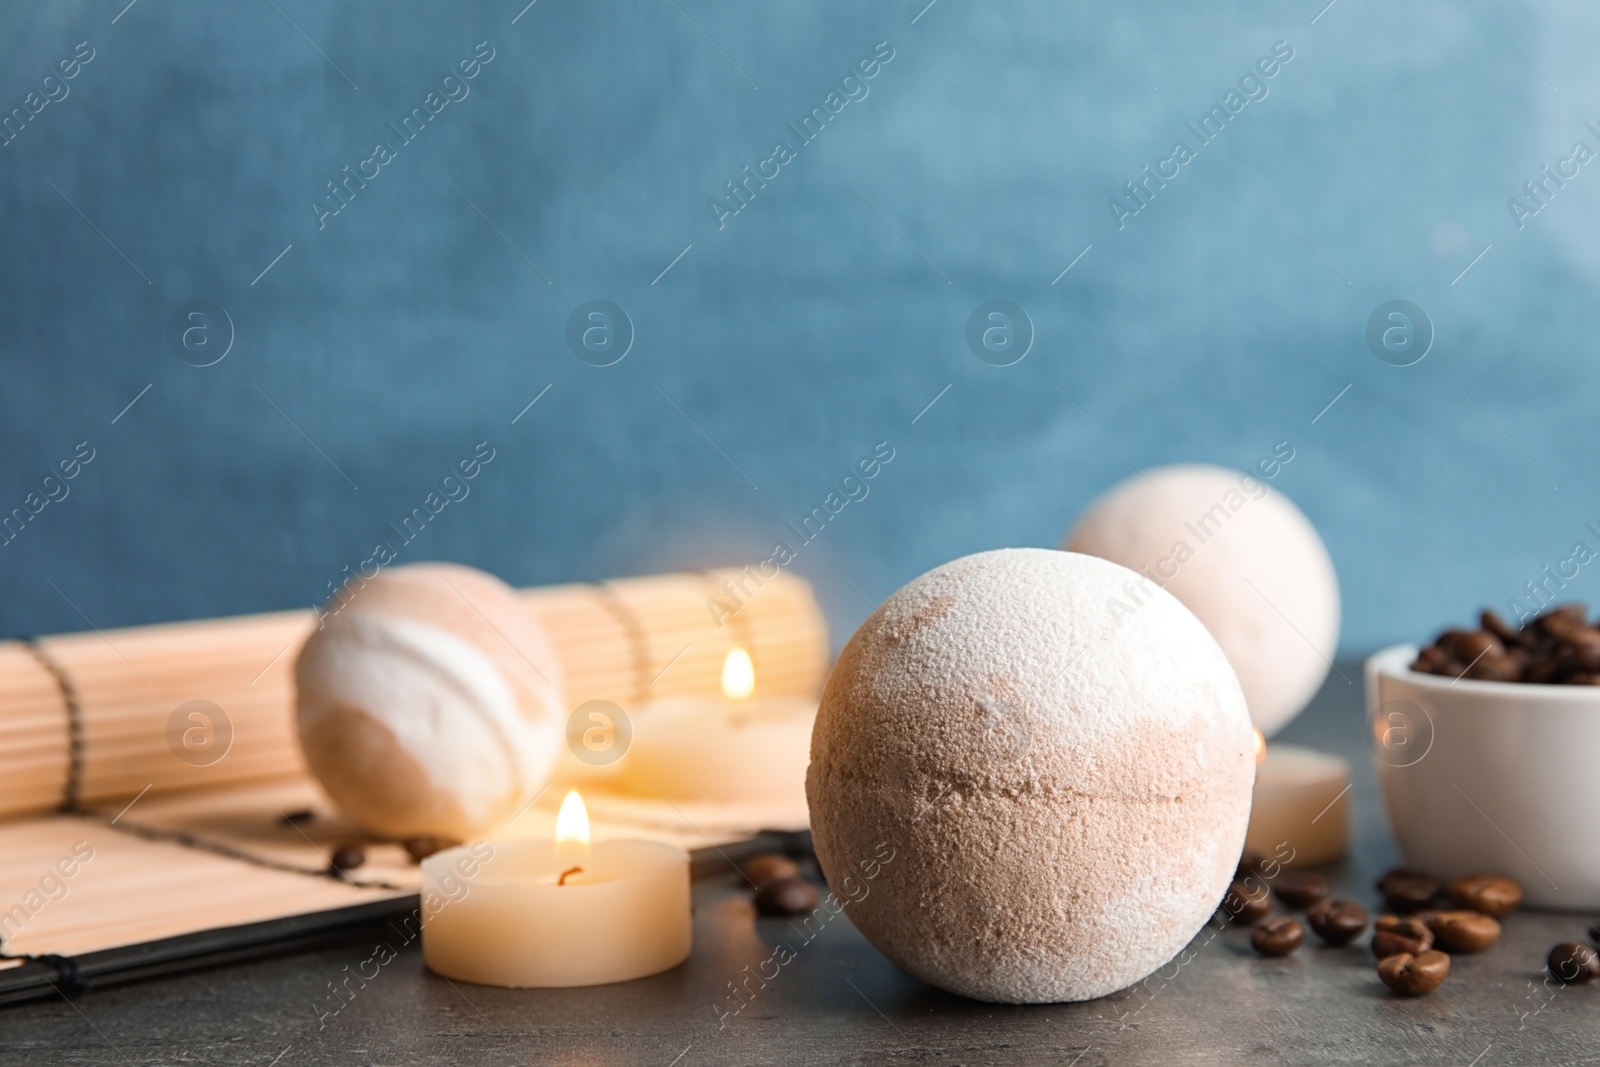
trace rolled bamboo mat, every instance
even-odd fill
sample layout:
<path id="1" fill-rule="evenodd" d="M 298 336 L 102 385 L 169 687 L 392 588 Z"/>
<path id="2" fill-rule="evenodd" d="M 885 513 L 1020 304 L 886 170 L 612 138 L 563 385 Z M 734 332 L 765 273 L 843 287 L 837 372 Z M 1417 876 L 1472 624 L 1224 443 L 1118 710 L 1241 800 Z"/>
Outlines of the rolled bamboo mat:
<path id="1" fill-rule="evenodd" d="M 131 628 L 0 643 L 0 816 L 76 807 L 155 793 L 304 774 L 293 721 L 293 665 L 300 646 L 316 625 L 314 612 L 299 611 Z M 722 586 L 745 572 L 730 569 L 533 589 L 523 594 L 531 613 L 546 627 L 563 666 L 566 708 L 594 699 L 612 700 L 633 713 L 652 700 L 719 692 L 722 660 L 736 644 L 750 651 L 761 693 L 814 696 L 820 689 L 828 651 L 825 624 L 808 582 L 783 572 L 757 586 L 749 578 L 736 600 Z M 744 602 L 732 615 L 712 612 L 712 597 L 728 608 Z"/>

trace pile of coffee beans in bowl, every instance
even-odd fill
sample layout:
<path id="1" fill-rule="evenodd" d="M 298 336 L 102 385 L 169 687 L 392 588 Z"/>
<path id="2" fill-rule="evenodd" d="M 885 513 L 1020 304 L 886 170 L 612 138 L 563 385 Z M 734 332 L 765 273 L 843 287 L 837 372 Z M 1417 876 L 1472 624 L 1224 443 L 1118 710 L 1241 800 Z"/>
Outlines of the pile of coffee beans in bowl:
<path id="1" fill-rule="evenodd" d="M 1479 630 L 1449 629 L 1440 634 L 1431 645 L 1421 650 L 1411 665 L 1411 671 L 1478 680 L 1543 684 L 1600 685 L 1600 627 L 1588 623 L 1586 604 L 1572 603 L 1552 607 L 1515 628 L 1490 609 L 1481 612 Z"/>

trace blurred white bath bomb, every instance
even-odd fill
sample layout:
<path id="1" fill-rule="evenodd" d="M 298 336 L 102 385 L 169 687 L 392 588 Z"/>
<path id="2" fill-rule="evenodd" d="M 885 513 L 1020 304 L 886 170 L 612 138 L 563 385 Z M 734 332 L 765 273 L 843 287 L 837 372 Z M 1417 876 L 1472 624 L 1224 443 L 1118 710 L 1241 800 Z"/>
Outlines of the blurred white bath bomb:
<path id="1" fill-rule="evenodd" d="M 300 654 L 296 665 L 299 737 L 309 767 L 346 817 L 370 833 L 397 838 L 426 835 L 463 839 L 512 816 L 548 781 L 562 742 L 559 666 L 549 640 L 509 586 L 480 570 L 449 564 L 418 564 L 384 571 L 364 584 L 347 583 Z"/>
<path id="2" fill-rule="evenodd" d="M 1175 956 L 1212 915 L 1235 870 L 1246 832 L 1255 767 L 1251 728 L 1239 684 L 1218 645 L 1185 607 L 1158 589 L 1139 614 L 1114 625 L 1104 609 L 1131 573 L 1095 557 L 1038 549 L 1008 549 L 967 556 L 930 571 L 893 594 L 867 619 L 845 647 L 827 682 L 813 738 L 807 787 L 815 849 L 831 887 L 865 937 L 900 967 L 945 990 L 989 1001 L 1025 1003 L 1090 999 L 1135 983 Z"/>
<path id="3" fill-rule="evenodd" d="M 1063 547 L 1104 558 L 1140 572 L 1183 602 L 1207 627 L 1228 656 L 1241 682 L 1253 721 L 1269 737 L 1290 720 L 1313 698 L 1330 668 L 1339 635 L 1340 597 L 1332 561 L 1315 528 L 1285 496 L 1254 475 L 1208 465 L 1176 465 L 1149 470 L 1114 487 L 1087 510 Z M 1138 610 L 1146 585 L 1112 594 L 1121 607 L 1107 607 L 1125 620 Z"/>

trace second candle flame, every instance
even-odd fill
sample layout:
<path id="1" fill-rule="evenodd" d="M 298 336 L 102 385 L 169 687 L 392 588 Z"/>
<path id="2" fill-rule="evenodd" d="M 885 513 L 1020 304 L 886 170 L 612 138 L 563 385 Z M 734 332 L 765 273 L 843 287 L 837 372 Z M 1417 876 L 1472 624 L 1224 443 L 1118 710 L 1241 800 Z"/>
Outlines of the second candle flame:
<path id="1" fill-rule="evenodd" d="M 556 819 L 555 844 L 558 856 L 570 856 L 587 857 L 590 844 L 590 821 L 584 803 L 576 790 L 570 790 L 563 800 Z"/>
<path id="2" fill-rule="evenodd" d="M 722 669 L 721 682 L 724 695 L 731 699 L 740 700 L 747 699 L 753 693 L 755 684 L 753 665 L 750 655 L 743 647 L 735 646 L 726 655 Z"/>

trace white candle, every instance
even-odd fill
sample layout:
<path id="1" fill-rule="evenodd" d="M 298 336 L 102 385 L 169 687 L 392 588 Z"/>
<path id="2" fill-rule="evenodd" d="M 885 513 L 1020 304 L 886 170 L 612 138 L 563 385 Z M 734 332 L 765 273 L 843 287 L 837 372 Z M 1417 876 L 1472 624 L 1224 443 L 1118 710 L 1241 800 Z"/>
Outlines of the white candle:
<path id="1" fill-rule="evenodd" d="M 723 668 L 723 697 L 662 701 L 643 708 L 635 719 L 633 742 L 621 772 L 630 790 L 653 797 L 658 792 L 672 799 L 738 800 L 802 798 L 817 702 L 793 697 L 757 698 L 752 663 L 743 648 L 731 649 Z"/>
<path id="2" fill-rule="evenodd" d="M 505 840 L 446 850 L 423 860 L 423 956 L 429 968 L 446 977 L 487 985 L 518 987 L 566 987 L 626 981 L 671 969 L 689 957 L 692 935 L 688 852 L 674 846 L 639 839 L 589 843 L 587 815 L 576 792 L 570 792 L 557 819 L 557 840 Z"/>
<path id="3" fill-rule="evenodd" d="M 1285 841 L 1293 850 L 1294 864 L 1305 866 L 1327 863 L 1343 857 L 1348 851 L 1350 766 L 1344 759 L 1299 746 L 1287 744 L 1265 744 L 1258 731 L 1258 767 L 1245 848 L 1265 856 L 1274 856 Z"/>

